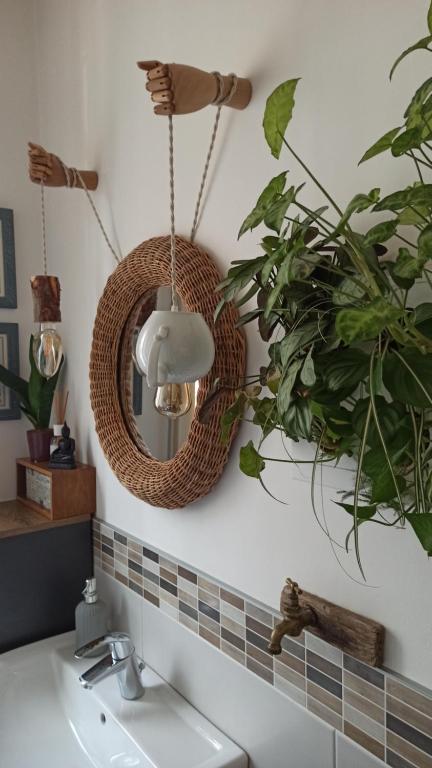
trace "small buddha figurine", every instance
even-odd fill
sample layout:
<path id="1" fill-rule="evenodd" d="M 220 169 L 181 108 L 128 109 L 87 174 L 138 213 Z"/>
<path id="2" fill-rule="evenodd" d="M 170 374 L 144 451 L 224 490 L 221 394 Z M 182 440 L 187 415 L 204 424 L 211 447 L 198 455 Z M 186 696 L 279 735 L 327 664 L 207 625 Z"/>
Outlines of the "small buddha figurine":
<path id="1" fill-rule="evenodd" d="M 70 428 L 65 421 L 62 430 L 62 436 L 59 442 L 59 446 L 51 455 L 49 463 L 49 468 L 60 469 L 75 469 L 76 467 L 74 456 L 75 448 L 75 440 L 70 437 Z"/>

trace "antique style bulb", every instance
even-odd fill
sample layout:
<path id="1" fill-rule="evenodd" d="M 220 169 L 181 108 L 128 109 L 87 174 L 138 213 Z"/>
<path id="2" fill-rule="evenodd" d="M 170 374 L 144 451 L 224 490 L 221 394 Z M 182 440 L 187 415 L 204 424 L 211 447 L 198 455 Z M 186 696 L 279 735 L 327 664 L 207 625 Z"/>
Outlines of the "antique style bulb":
<path id="1" fill-rule="evenodd" d="M 44 378 L 49 379 L 57 373 L 60 365 L 63 353 L 62 341 L 60 336 L 52 323 L 41 323 L 39 333 L 35 334 L 33 338 L 33 356 L 37 370 Z"/>
<path id="2" fill-rule="evenodd" d="M 175 419 L 186 414 L 191 409 L 192 399 L 190 389 L 190 385 L 186 383 L 167 383 L 157 388 L 155 396 L 154 403 L 156 410 L 163 415 L 171 419 Z"/>

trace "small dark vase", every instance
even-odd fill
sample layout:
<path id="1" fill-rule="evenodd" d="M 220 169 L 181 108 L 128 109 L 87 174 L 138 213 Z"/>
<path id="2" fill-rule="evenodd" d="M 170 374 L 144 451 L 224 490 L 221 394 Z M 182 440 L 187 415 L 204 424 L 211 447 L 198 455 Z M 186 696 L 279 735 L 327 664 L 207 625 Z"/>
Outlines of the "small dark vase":
<path id="1" fill-rule="evenodd" d="M 50 443 L 53 433 L 52 429 L 46 428 L 48 429 L 33 429 L 27 431 L 27 438 L 30 456 L 31 461 L 40 462 L 48 461 L 50 457 Z"/>

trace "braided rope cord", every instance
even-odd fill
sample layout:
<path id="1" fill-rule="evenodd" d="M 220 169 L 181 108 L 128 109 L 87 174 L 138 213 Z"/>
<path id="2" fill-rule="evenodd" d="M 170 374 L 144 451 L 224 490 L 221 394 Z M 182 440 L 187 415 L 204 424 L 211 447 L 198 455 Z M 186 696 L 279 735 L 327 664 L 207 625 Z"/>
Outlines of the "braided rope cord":
<path id="1" fill-rule="evenodd" d="M 45 277 L 47 274 L 47 256 L 46 233 L 46 217 L 45 204 L 44 185 L 44 181 L 42 177 L 40 184 L 41 200 L 41 211 L 42 233 L 43 259 L 43 270 Z"/>

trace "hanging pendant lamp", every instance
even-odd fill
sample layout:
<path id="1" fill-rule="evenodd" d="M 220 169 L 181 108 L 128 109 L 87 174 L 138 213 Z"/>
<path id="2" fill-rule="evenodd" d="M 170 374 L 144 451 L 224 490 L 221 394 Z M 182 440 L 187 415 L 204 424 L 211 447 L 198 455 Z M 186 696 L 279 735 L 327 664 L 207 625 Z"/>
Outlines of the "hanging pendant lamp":
<path id="1" fill-rule="evenodd" d="M 213 336 L 201 313 L 180 311 L 176 287 L 176 255 L 174 201 L 173 120 L 169 114 L 169 162 L 170 184 L 170 215 L 171 219 L 170 238 L 171 282 L 171 310 L 154 310 L 143 326 L 138 336 L 135 352 L 135 356 L 139 369 L 146 375 L 148 387 L 166 387 L 191 383 L 207 375 L 213 365 L 215 352 Z M 156 394 L 156 408 L 160 410 L 163 403 L 172 399 L 172 389 Z M 198 202 L 198 210 L 208 166 L 207 161 Z M 186 391 L 182 390 L 182 398 L 182 411 L 186 406 Z M 214 128 L 208 159 L 214 142 Z M 196 228 L 197 211 L 193 227 L 193 235 Z"/>
<path id="2" fill-rule="evenodd" d="M 57 373 L 63 356 L 63 347 L 61 338 L 56 329 L 56 323 L 61 322 L 60 299 L 60 283 L 58 278 L 47 274 L 46 224 L 45 219 L 44 185 L 42 180 L 40 184 L 41 192 L 41 208 L 44 274 L 31 277 L 31 288 L 33 296 L 34 312 L 34 321 L 39 324 L 39 330 L 33 337 L 32 354 L 37 369 L 44 378 L 49 379 Z"/>

